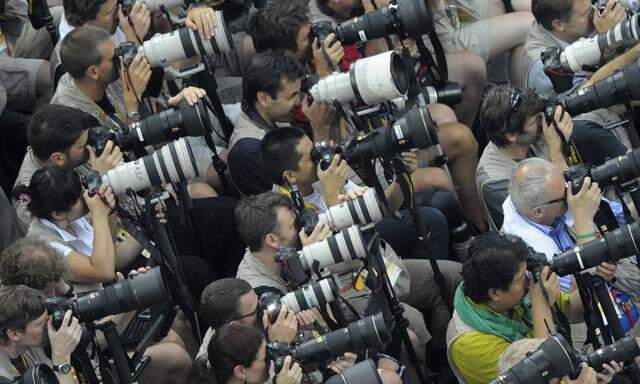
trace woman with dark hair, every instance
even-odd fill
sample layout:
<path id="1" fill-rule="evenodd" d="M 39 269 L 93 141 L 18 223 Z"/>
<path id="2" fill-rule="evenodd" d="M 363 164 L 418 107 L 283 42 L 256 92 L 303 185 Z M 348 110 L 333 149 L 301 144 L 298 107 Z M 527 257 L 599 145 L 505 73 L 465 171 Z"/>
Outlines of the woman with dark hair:
<path id="1" fill-rule="evenodd" d="M 28 201 L 28 208 L 35 219 L 30 225 L 28 233 L 39 237 L 61 252 L 70 268 L 71 276 L 76 292 L 80 292 L 99 288 L 99 284 L 114 280 L 117 269 L 127 266 L 141 253 L 142 248 L 133 238 L 129 238 L 115 245 L 110 225 L 115 224 L 115 218 L 110 215 L 115 204 L 115 197 L 110 187 L 102 185 L 94 196 L 90 197 L 87 191 L 83 191 L 79 176 L 74 170 L 53 166 L 48 166 L 33 173 L 29 186 L 20 192 L 19 199 Z M 91 223 L 84 217 L 90 215 Z"/>
<path id="2" fill-rule="evenodd" d="M 266 340 L 258 328 L 237 324 L 227 324 L 217 330 L 208 346 L 208 360 L 204 374 L 200 375 L 198 382 L 202 383 L 207 382 L 221 384 L 261 384 L 266 383 L 287 384 L 299 384 L 302 379 L 302 370 L 298 363 L 293 362 L 291 357 L 287 356 L 280 372 L 274 376 L 274 370 L 269 368 L 273 365 L 267 356 Z M 207 376 L 210 380 L 202 380 Z"/>

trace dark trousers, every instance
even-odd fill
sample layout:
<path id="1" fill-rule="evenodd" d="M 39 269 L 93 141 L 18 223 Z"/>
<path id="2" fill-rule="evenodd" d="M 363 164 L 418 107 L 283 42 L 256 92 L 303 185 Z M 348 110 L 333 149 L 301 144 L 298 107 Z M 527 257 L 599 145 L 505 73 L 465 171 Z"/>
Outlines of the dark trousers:
<path id="1" fill-rule="evenodd" d="M 27 126 L 30 120 L 30 116 L 10 110 L 5 109 L 0 116 L 0 186 L 8 197 L 10 197 L 14 182 L 17 176 L 28 145 L 26 134 Z"/>

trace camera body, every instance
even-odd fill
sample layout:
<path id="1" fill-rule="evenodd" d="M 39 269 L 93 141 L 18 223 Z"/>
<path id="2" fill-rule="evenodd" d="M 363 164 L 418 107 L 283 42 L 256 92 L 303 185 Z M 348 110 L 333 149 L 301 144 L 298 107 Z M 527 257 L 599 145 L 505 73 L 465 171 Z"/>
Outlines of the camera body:
<path id="1" fill-rule="evenodd" d="M 336 154 L 343 157 L 346 152 L 346 150 L 342 144 L 337 144 L 330 140 L 326 140 L 314 144 L 314 147 L 311 152 L 311 159 L 316 165 L 320 165 L 321 170 L 326 171 L 329 167 L 333 159 Z"/>
<path id="2" fill-rule="evenodd" d="M 267 312 L 268 317 L 271 324 L 275 323 L 280 312 L 282 307 L 282 303 L 278 294 L 272 291 L 268 291 L 263 293 L 259 298 L 259 309 Z"/>
<path id="3" fill-rule="evenodd" d="M 289 345 L 280 341 L 275 343 L 267 343 L 267 360 L 271 360 L 273 362 L 276 374 L 282 370 L 286 356 L 290 355 L 291 351 Z"/>
<path id="4" fill-rule="evenodd" d="M 333 22 L 329 21 L 320 21 L 311 25 L 311 29 L 313 33 L 309 35 L 310 43 L 313 43 L 313 38 L 316 37 L 318 38 L 318 44 L 320 48 L 322 48 L 325 40 L 328 35 L 334 32 L 334 26 Z"/>
<path id="5" fill-rule="evenodd" d="M 285 266 L 285 272 L 287 280 L 293 281 L 302 284 L 306 283 L 309 279 L 306 273 L 298 252 L 293 248 L 289 246 L 282 246 L 277 248 L 274 258 L 275 261 Z"/>
<path id="6" fill-rule="evenodd" d="M 102 176 L 96 171 L 91 171 L 81 175 L 80 180 L 81 178 L 81 183 L 83 187 L 88 193 L 90 197 L 93 197 L 98 191 L 100 187 L 103 183 L 102 180 Z"/>
<path id="7" fill-rule="evenodd" d="M 69 300 L 65 297 L 53 297 L 46 300 L 47 313 L 51 316 L 54 329 L 58 330 L 62 324 L 66 311 L 72 309 Z"/>
<path id="8" fill-rule="evenodd" d="M 554 90 L 557 94 L 561 94 L 571 89 L 573 86 L 574 73 L 565 69 L 561 61 L 561 56 L 562 52 L 560 48 L 554 47 L 548 47 L 541 54 L 541 59 L 544 66 L 544 72 L 553 84 Z"/>
<path id="9" fill-rule="evenodd" d="M 591 170 L 593 169 L 583 164 L 577 164 L 570 166 L 564 170 L 563 174 L 566 181 L 571 184 L 572 192 L 575 196 L 581 189 L 583 185 L 584 181 L 586 177 L 591 177 Z"/>
<path id="10" fill-rule="evenodd" d="M 89 128 L 89 136 L 87 144 L 93 146 L 96 154 L 96 156 L 100 156 L 104 150 L 108 141 L 112 140 L 116 146 L 117 144 L 116 134 L 109 129 L 101 126 L 97 126 Z"/>
<path id="11" fill-rule="evenodd" d="M 119 69 L 120 57 L 122 57 L 122 62 L 125 68 L 129 68 L 130 65 L 135 58 L 138 53 L 138 49 L 134 43 L 127 41 L 121 43 L 116 47 L 114 55 L 114 59 L 117 65 L 118 64 L 117 68 Z"/>

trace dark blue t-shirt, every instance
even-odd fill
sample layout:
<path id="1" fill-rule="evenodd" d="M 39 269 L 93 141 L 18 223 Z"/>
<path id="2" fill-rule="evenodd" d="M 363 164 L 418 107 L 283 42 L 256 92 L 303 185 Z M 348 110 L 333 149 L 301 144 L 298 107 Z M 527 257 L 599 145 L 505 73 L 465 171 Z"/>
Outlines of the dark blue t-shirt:
<path id="1" fill-rule="evenodd" d="M 273 183 L 261 165 L 260 154 L 260 150 L 261 140 L 253 138 L 243 138 L 235 144 L 229 153 L 228 158 L 228 164 L 231 177 L 234 184 L 241 194 L 246 195 L 254 195 L 272 190 Z"/>

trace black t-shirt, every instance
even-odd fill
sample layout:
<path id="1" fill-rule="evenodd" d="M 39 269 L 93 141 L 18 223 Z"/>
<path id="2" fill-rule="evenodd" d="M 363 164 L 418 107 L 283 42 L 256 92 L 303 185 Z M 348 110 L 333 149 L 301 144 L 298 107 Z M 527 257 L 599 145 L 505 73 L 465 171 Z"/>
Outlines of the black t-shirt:
<path id="1" fill-rule="evenodd" d="M 229 153 L 227 162 L 232 180 L 236 188 L 244 195 L 254 195 L 272 190 L 273 183 L 262 166 L 260 158 L 260 148 L 261 140 L 253 138 L 244 138 L 237 142 Z"/>
<path id="2" fill-rule="evenodd" d="M 608 159 L 623 155 L 627 152 L 627 148 L 623 145 L 611 130 L 604 129 L 602 126 L 594 122 L 586 120 L 577 120 L 573 122 L 573 130 L 571 138 L 575 143 L 584 163 L 594 166 L 601 165 Z"/>

